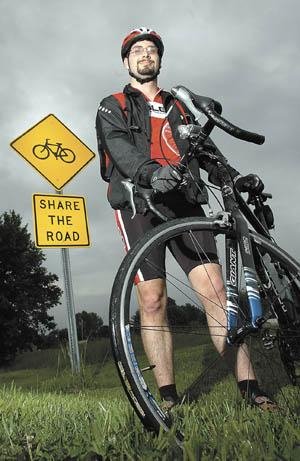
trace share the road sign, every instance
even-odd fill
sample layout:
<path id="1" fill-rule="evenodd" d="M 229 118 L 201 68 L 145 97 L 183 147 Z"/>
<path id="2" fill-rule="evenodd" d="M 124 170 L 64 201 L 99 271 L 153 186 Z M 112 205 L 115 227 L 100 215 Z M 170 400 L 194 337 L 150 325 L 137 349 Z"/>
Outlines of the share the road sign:
<path id="1" fill-rule="evenodd" d="M 33 209 L 35 233 L 35 242 L 37 247 L 78 247 L 89 246 L 90 242 L 85 202 L 84 197 L 43 194 L 33 194 Z"/>
<path id="2" fill-rule="evenodd" d="M 70 130 L 53 114 L 50 114 L 43 119 L 20 136 L 11 143 L 11 147 L 14 149 L 50 183 L 55 189 L 60 190 L 80 171 L 95 157 L 95 154 Z"/>

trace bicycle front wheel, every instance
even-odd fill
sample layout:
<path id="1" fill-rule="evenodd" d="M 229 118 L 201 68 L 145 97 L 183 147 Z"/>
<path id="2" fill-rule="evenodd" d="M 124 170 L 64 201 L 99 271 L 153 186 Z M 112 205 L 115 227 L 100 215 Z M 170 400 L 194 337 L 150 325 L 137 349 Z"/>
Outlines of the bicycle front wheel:
<path id="1" fill-rule="evenodd" d="M 146 234 L 128 253 L 124 259 L 115 278 L 110 301 L 110 321 L 113 352 L 119 375 L 126 393 L 138 416 L 147 428 L 158 432 L 161 427 L 168 431 L 175 422 L 178 440 L 182 440 L 184 430 L 181 419 L 176 411 L 172 414 L 165 410 L 164 404 L 160 399 L 154 375 L 156 364 L 149 361 L 143 345 L 145 336 L 151 330 L 159 334 L 171 334 L 173 341 L 174 366 L 177 386 L 182 403 L 197 400 L 201 394 L 208 392 L 212 386 L 214 378 L 221 379 L 230 373 L 224 361 L 220 360 L 221 366 L 215 367 L 220 358 L 212 346 L 205 313 L 201 301 L 201 293 L 195 291 L 190 285 L 186 276 L 167 253 L 166 268 L 161 268 L 161 275 L 166 281 L 168 297 L 167 299 L 168 327 L 160 325 L 144 326 L 140 322 L 139 308 L 134 281 L 141 268 L 148 264 L 153 264 L 148 257 L 155 248 L 168 245 L 170 239 L 178 238 L 184 233 L 189 237 L 199 255 L 199 261 L 205 252 L 197 240 L 197 233 L 203 231 L 211 231 L 216 239 L 220 261 L 224 263 L 225 236 L 230 233 L 230 238 L 236 238 L 234 232 L 229 224 L 220 223 L 220 219 L 194 217 L 174 220 L 163 224 Z M 251 233 L 252 246 L 255 251 L 255 258 L 262 279 L 259 283 L 263 298 L 265 324 L 258 334 L 259 350 L 255 345 L 255 353 L 266 377 L 266 367 L 269 371 L 268 384 L 272 386 L 276 375 L 278 385 L 287 384 L 287 369 L 290 378 L 295 375 L 300 352 L 299 326 L 300 314 L 300 292 L 299 287 L 300 265 L 285 252 L 270 241 L 255 233 Z M 240 279 L 241 306 L 240 313 L 242 322 L 246 317 L 243 275 Z M 226 329 L 220 323 L 217 335 L 226 339 Z M 287 299 L 294 305 L 292 311 L 286 313 Z M 226 307 L 221 301 L 218 307 L 224 311 Z M 285 371 L 282 362 L 287 362 Z M 283 311 L 278 312 L 279 305 Z"/>
<path id="2" fill-rule="evenodd" d="M 59 155 L 62 161 L 66 163 L 73 163 L 75 160 L 75 154 L 71 149 L 65 148 L 63 149 L 61 149 L 61 151 Z"/>

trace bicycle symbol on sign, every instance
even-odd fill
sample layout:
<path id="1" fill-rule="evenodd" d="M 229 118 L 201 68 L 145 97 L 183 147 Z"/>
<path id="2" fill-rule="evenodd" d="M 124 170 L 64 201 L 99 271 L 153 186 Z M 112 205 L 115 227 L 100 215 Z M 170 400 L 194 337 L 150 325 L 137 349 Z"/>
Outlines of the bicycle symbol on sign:
<path id="1" fill-rule="evenodd" d="M 35 157 L 41 160 L 46 160 L 52 153 L 58 161 L 60 159 L 66 163 L 73 163 L 76 157 L 74 152 L 70 149 L 62 147 L 62 143 L 58 143 L 54 144 L 48 142 L 50 138 L 46 138 L 45 144 L 38 144 L 33 147 L 32 151 Z M 53 148 L 56 147 L 56 150 Z"/>

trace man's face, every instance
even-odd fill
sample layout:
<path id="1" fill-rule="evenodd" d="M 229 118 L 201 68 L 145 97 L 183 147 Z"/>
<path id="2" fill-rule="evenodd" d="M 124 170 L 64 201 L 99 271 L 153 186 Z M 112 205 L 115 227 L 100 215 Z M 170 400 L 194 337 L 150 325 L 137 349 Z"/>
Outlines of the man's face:
<path id="1" fill-rule="evenodd" d="M 124 60 L 124 64 L 127 69 L 130 68 L 131 72 L 140 76 L 144 76 L 148 77 L 155 74 L 159 68 L 160 64 L 160 59 L 158 53 L 157 46 L 151 41 L 147 40 L 143 40 L 137 42 L 132 46 L 128 55 Z"/>

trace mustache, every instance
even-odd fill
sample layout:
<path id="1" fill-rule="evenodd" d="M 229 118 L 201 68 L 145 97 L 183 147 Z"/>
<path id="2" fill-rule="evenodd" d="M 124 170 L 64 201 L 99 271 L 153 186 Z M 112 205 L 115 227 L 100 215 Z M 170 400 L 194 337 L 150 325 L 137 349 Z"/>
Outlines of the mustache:
<path id="1" fill-rule="evenodd" d="M 143 60 L 139 60 L 138 63 L 138 64 L 144 62 L 146 62 L 150 64 L 154 63 L 154 61 L 153 60 L 145 59 L 141 59 Z"/>

